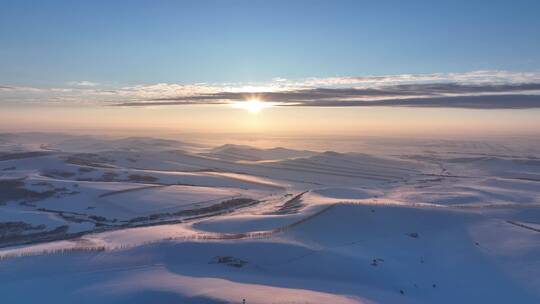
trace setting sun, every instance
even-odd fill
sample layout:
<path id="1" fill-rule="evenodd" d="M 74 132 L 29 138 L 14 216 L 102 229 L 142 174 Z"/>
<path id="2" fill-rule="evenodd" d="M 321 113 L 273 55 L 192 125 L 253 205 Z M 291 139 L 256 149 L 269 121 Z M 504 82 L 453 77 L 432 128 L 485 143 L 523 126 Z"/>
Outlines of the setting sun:
<path id="1" fill-rule="evenodd" d="M 260 112 L 262 109 L 267 108 L 272 106 L 272 103 L 262 101 L 258 99 L 250 99 L 246 101 L 239 102 L 232 104 L 233 107 L 238 108 L 244 109 L 254 114 Z"/>

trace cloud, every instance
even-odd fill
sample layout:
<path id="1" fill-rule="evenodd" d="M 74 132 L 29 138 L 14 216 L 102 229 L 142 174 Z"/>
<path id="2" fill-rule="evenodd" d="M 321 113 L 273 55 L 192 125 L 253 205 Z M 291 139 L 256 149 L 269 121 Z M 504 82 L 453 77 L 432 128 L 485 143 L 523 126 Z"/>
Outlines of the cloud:
<path id="1" fill-rule="evenodd" d="M 0 102 L 57 103 L 76 103 L 109 106 L 152 106 L 210 104 L 228 104 L 247 100 L 255 97 L 278 106 L 305 106 L 320 107 L 361 106 L 411 106 L 426 107 L 430 105 L 440 107 L 444 106 L 468 108 L 502 108 L 506 109 L 540 107 L 534 100 L 540 93 L 540 72 L 477 71 L 462 73 L 445 73 L 357 76 L 315 77 L 296 80 L 278 77 L 266 82 L 224 83 L 197 83 L 189 84 L 167 83 L 141 84 L 129 86 L 103 87 L 96 83 L 85 81 L 70 82 L 68 87 L 42 88 L 23 86 L 0 85 Z"/>
<path id="2" fill-rule="evenodd" d="M 4 85 L 0 85 L 0 92 L 22 92 L 41 93 L 47 91 L 47 89 L 39 88 L 35 87 L 23 86 L 16 86 Z"/>
<path id="3" fill-rule="evenodd" d="M 0 91 L 11 91 L 15 89 L 15 88 L 10 86 L 0 85 Z"/>
<path id="4" fill-rule="evenodd" d="M 74 81 L 67 83 L 71 86 L 91 87 L 94 87 L 99 85 L 99 83 L 89 81 L 85 80 L 81 81 Z"/>
<path id="5" fill-rule="evenodd" d="M 262 100 L 272 102 L 277 105 L 288 106 L 292 105 L 299 106 L 328 107 L 353 106 L 415 106 L 428 107 L 430 102 L 436 107 L 489 108 L 521 108 L 540 107 L 535 98 L 540 96 L 529 93 L 540 91 L 540 83 L 502 84 L 470 84 L 448 83 L 428 83 L 424 84 L 406 84 L 382 86 L 373 88 L 318 88 L 276 92 L 219 92 L 207 94 L 200 94 L 185 96 L 176 96 L 155 98 L 142 101 L 131 101 L 118 104 L 124 106 L 172 105 L 217 104 L 233 103 L 246 100 L 255 97 Z"/>
<path id="6" fill-rule="evenodd" d="M 351 76 L 319 78 L 308 78 L 297 84 L 300 85 L 315 87 L 326 86 L 351 86 L 366 85 L 371 86 L 396 84 L 438 82 L 475 83 L 512 83 L 535 82 L 540 82 L 540 72 L 519 72 L 501 71 L 483 70 L 481 71 L 474 71 L 462 73 L 443 73 L 421 74 L 406 74 L 394 75 L 372 76 Z"/>
<path id="7" fill-rule="evenodd" d="M 309 103 L 296 105 L 299 106 L 324 107 L 411 107 L 434 108 L 452 108 L 475 109 L 525 109 L 540 108 L 540 95 L 517 95 L 494 95 L 462 96 L 430 97 L 395 99 L 387 99 L 375 101 L 358 100 L 346 101 L 316 101 Z"/>

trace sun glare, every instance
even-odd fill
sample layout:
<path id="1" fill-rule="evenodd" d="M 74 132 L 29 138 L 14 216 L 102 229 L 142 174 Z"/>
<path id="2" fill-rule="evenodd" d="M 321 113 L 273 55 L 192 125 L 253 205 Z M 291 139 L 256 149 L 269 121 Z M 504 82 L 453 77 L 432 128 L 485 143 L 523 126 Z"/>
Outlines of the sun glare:
<path id="1" fill-rule="evenodd" d="M 238 108 L 244 109 L 254 114 L 260 112 L 261 110 L 272 106 L 272 104 L 267 102 L 262 101 L 258 99 L 251 99 L 249 100 L 235 103 L 231 106 Z"/>

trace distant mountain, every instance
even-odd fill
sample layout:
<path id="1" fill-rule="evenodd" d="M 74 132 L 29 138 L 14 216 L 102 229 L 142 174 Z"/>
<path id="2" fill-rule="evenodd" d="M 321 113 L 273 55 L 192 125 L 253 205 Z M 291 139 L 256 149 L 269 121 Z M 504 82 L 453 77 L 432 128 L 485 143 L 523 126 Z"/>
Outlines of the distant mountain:
<path id="1" fill-rule="evenodd" d="M 200 154 L 209 157 L 233 161 L 252 161 L 275 160 L 279 160 L 303 157 L 308 157 L 317 154 L 316 152 L 305 150 L 298 150 L 288 149 L 280 147 L 268 149 L 264 149 L 256 148 L 244 145 L 227 144 L 214 148 L 210 152 Z"/>
<path id="2" fill-rule="evenodd" d="M 81 136 L 66 140 L 58 144 L 56 148 L 64 151 L 77 152 L 75 151 L 86 152 L 94 152 L 114 150 L 127 151 L 162 151 L 183 149 L 187 147 L 195 147 L 196 145 L 174 140 L 160 139 L 149 137 L 131 137 L 119 139 L 103 140 L 88 136 Z"/>

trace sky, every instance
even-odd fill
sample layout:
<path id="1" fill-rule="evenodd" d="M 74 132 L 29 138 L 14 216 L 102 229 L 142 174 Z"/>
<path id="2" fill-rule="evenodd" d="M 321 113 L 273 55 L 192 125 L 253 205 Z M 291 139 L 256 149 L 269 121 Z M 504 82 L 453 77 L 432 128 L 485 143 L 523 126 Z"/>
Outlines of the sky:
<path id="1" fill-rule="evenodd" d="M 0 131 L 60 130 L 65 131 L 115 130 L 185 132 L 231 132 L 263 134 L 273 133 L 315 135 L 320 134 L 413 135 L 426 134 L 540 134 L 540 2 L 532 0 L 502 1 L 317 1 L 200 0 L 194 1 L 0 1 Z"/>

